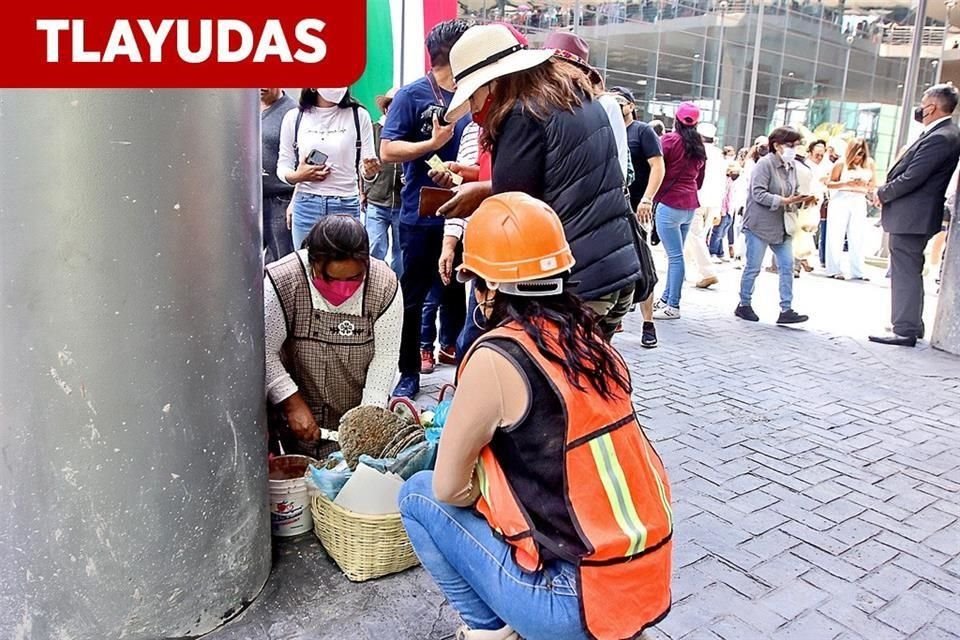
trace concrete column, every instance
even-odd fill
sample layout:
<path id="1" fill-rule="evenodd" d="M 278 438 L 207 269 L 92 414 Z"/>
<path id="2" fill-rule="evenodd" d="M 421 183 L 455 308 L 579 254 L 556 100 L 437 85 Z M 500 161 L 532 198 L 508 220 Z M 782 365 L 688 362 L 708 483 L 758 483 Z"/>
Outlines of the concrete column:
<path id="1" fill-rule="evenodd" d="M 0 91 L 0 355 L 0 494 L 5 510 L 0 527 L 0 636 L 19 639 L 134 640 L 193 637 L 216 628 L 258 595 L 270 570 L 264 406 L 259 110 L 256 90 L 4 91 Z"/>
<path id="2" fill-rule="evenodd" d="M 941 285 L 931 341 L 932 347 L 960 356 L 960 231 L 955 220 L 949 236 L 947 248 L 944 258 Z"/>

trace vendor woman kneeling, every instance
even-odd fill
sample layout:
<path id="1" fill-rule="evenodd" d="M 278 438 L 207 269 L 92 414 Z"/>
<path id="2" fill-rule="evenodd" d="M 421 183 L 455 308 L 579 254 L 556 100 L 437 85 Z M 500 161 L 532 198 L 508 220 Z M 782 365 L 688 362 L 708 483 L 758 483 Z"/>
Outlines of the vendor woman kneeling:
<path id="1" fill-rule="evenodd" d="M 486 199 L 466 227 L 463 262 L 457 277 L 474 280 L 480 312 L 475 320 L 490 328 L 463 361 L 455 397 L 441 437 L 436 470 L 415 475 L 401 489 L 400 511 L 416 554 L 466 624 L 458 638 L 493 640 L 627 639 L 660 620 L 670 607 L 672 517 L 668 481 L 661 462 L 634 417 L 628 368 L 621 357 L 604 339 L 597 317 L 566 289 L 566 278 L 574 262 L 558 216 L 540 201 L 519 193 L 506 193 Z"/>
<path id="2" fill-rule="evenodd" d="M 266 389 L 268 400 L 279 408 L 284 424 L 279 428 L 288 452 L 322 457 L 335 447 L 321 435 L 321 430 L 337 430 L 341 415 L 360 404 L 386 406 L 395 377 L 402 326 L 403 304 L 396 275 L 384 262 L 370 257 L 368 239 L 363 225 L 352 216 L 332 215 L 320 219 L 306 237 L 305 248 L 267 266 L 265 283 Z"/>

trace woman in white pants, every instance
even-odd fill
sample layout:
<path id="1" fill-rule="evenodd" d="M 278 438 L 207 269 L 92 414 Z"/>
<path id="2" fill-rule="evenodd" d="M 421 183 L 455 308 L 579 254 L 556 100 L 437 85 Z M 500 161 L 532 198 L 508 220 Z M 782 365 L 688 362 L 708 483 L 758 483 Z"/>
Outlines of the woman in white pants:
<path id="1" fill-rule="evenodd" d="M 868 280 L 864 275 L 864 246 L 867 230 L 867 194 L 876 188 L 874 165 L 865 140 L 859 138 L 850 142 L 846 151 L 845 158 L 834 166 L 827 187 L 833 191 L 828 207 L 826 271 L 828 276 L 835 279 L 845 279 L 842 267 L 842 256 L 845 237 L 848 245 L 850 278 L 854 280 Z"/>

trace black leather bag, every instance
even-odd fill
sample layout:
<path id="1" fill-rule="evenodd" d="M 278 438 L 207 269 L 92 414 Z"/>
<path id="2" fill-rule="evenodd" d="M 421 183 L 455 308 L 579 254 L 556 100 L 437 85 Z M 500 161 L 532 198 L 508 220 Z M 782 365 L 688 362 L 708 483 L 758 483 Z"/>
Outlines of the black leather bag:
<path id="1" fill-rule="evenodd" d="M 634 237 L 634 242 L 640 264 L 640 278 L 636 281 L 633 299 L 635 303 L 640 303 L 653 294 L 658 278 L 651 250 L 648 241 L 646 232 L 635 215 L 632 214 L 628 216 Z"/>

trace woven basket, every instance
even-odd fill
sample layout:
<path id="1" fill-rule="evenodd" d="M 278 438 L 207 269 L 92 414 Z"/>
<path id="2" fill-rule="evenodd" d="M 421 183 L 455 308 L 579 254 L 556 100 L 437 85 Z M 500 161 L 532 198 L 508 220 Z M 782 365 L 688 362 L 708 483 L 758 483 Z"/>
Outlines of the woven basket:
<path id="1" fill-rule="evenodd" d="M 399 513 L 383 515 L 364 515 L 349 511 L 334 503 L 321 493 L 312 496 L 311 505 L 315 533 L 324 548 L 351 581 L 360 582 L 399 572 L 420 564 L 402 524 Z"/>

